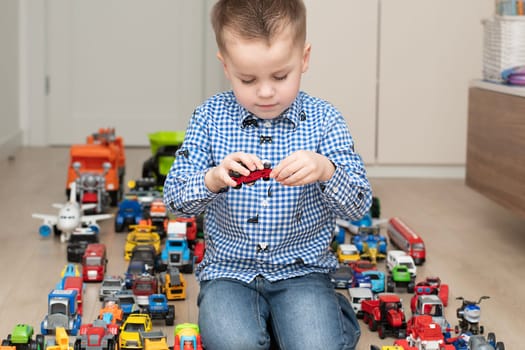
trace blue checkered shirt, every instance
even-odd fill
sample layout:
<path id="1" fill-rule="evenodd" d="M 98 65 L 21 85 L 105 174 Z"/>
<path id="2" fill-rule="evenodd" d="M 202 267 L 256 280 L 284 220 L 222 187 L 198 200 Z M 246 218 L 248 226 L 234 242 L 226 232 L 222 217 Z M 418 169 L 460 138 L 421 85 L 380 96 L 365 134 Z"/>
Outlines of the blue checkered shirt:
<path id="1" fill-rule="evenodd" d="M 205 257 L 196 270 L 198 280 L 208 280 L 223 277 L 249 282 L 259 274 L 271 282 L 315 272 L 328 272 L 336 268 L 337 262 L 329 247 L 334 230 L 336 217 L 351 220 L 359 219 L 367 212 L 371 204 L 371 190 L 361 158 L 354 152 L 353 141 L 342 115 L 329 103 L 300 92 L 291 106 L 280 116 L 271 120 L 261 120 L 240 106 L 231 91 L 213 96 L 195 110 L 190 121 L 184 140 L 164 185 L 164 201 L 173 213 L 180 216 L 191 216 L 205 212 Z M 290 154 L 299 150 L 315 151 L 328 157 L 337 168 L 329 181 L 300 186 L 283 186 L 272 179 L 256 181 L 252 186 L 244 185 L 239 189 L 230 188 L 220 193 L 213 193 L 203 184 L 206 171 L 217 165 L 229 154 L 240 151 L 257 155 L 262 161 L 268 161 L 274 166 Z"/>

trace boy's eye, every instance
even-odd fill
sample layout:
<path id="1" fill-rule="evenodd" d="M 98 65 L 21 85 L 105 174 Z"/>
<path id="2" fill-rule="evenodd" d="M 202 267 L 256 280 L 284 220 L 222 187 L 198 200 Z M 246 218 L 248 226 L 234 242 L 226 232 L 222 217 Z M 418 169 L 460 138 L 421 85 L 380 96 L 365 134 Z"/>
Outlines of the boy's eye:
<path id="1" fill-rule="evenodd" d="M 255 78 L 253 78 L 248 80 L 246 79 L 241 79 L 241 82 L 244 84 L 250 84 L 254 82 L 255 82 Z"/>
<path id="2" fill-rule="evenodd" d="M 283 75 L 285 76 L 275 76 L 274 79 L 278 81 L 281 81 L 286 79 L 287 77 L 287 75 Z"/>

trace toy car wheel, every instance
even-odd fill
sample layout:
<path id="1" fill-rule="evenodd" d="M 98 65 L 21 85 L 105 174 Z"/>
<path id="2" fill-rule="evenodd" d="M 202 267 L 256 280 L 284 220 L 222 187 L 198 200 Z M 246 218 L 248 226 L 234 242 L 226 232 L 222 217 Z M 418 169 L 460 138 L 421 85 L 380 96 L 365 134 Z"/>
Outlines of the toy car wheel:
<path id="1" fill-rule="evenodd" d="M 6 339 L 4 339 L 3 341 L 2 339 L 1 345 L 4 346 L 10 346 L 10 341 Z"/>
<path id="2" fill-rule="evenodd" d="M 484 326 L 480 325 L 482 326 L 479 326 L 479 334 L 483 334 L 484 332 Z"/>
<path id="3" fill-rule="evenodd" d="M 45 338 L 43 334 L 38 334 L 36 335 L 36 339 L 37 349 L 40 350 L 44 350 L 45 348 Z"/>
<path id="4" fill-rule="evenodd" d="M 495 350 L 505 350 L 505 347 L 503 342 L 497 342 L 495 348 Z"/>
<path id="5" fill-rule="evenodd" d="M 76 339 L 76 340 L 74 344 L 74 350 L 81 350 L 82 346 L 81 348 L 81 339 Z"/>
<path id="6" fill-rule="evenodd" d="M 115 221 L 115 232 L 123 232 L 124 230 L 124 223 L 119 223 Z"/>
<path id="7" fill-rule="evenodd" d="M 407 286 L 407 292 L 411 294 L 412 293 L 414 293 L 414 290 L 415 286 L 413 282 L 410 282 Z"/>
<path id="8" fill-rule="evenodd" d="M 459 326 L 456 325 L 454 328 L 455 333 L 458 334 L 459 332 Z"/>
<path id="9" fill-rule="evenodd" d="M 496 337 L 494 332 L 489 332 L 487 336 L 487 340 L 490 344 L 494 346 L 496 343 Z"/>
<path id="10" fill-rule="evenodd" d="M 31 350 L 38 350 L 38 346 L 36 341 L 34 340 L 30 340 L 28 345 L 28 349 Z"/>
<path id="11" fill-rule="evenodd" d="M 378 335 L 380 339 L 384 339 L 386 335 L 385 334 L 386 328 L 385 330 L 385 325 L 383 324 L 381 324 L 378 329 Z"/>
<path id="12" fill-rule="evenodd" d="M 377 321 L 375 319 L 371 318 L 369 322 L 369 327 L 370 331 L 376 331 L 377 329 Z"/>
<path id="13" fill-rule="evenodd" d="M 168 309 L 168 313 L 165 319 L 165 322 L 166 326 L 170 326 L 174 325 L 175 311 L 175 309 L 173 305 L 169 305 Z"/>
<path id="14" fill-rule="evenodd" d="M 107 348 L 104 350 L 116 350 L 115 347 L 115 343 L 114 339 L 108 339 L 107 344 Z"/>

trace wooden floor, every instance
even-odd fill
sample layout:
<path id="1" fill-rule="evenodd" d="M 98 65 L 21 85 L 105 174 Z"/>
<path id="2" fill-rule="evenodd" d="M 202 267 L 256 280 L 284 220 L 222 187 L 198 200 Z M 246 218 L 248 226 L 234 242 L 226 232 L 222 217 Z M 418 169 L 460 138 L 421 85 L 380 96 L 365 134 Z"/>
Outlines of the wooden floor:
<path id="1" fill-rule="evenodd" d="M 435 274 L 450 285 L 450 300 L 446 316 L 453 327 L 457 323 L 456 308 L 460 303 L 454 299 L 460 296 L 474 300 L 485 294 L 492 297 L 482 303 L 482 323 L 487 331 L 495 332 L 498 339 L 504 341 L 507 349 L 518 349 L 522 343 L 520 334 L 525 328 L 525 228 L 525 220 L 502 208 L 465 186 L 462 180 L 410 179 L 371 179 L 375 195 L 380 198 L 383 218 L 398 216 L 422 235 L 427 246 L 428 261 L 418 271 L 418 279 Z M 0 160 L 0 194 L 1 202 L 0 218 L 5 227 L 0 231 L 0 265 L 3 269 L 0 291 L 0 307 L 2 319 L 0 323 L 0 337 L 5 338 L 16 323 L 29 323 L 40 332 L 40 323 L 47 311 L 47 294 L 59 280 L 59 274 L 66 261 L 66 245 L 54 239 L 41 239 L 37 232 L 41 222 L 30 217 L 32 213 L 57 214 L 51 203 L 65 203 L 65 180 L 68 163 L 68 148 L 21 148 L 11 160 Z M 112 219 L 101 223 L 101 240 L 107 245 L 109 254 L 109 273 L 122 274 L 127 266 L 123 258 L 125 234 L 114 233 Z M 198 286 L 193 276 L 186 276 L 189 283 L 188 300 L 174 302 L 176 310 L 176 323 L 197 321 L 196 301 Z M 150 156 L 149 149 L 127 148 L 127 180 L 140 177 L 142 162 Z M 98 284 L 88 284 L 85 291 L 84 322 L 92 321 L 99 314 Z M 363 334 L 357 349 L 369 349 L 370 344 L 393 344 L 393 338 L 383 340 L 363 326 Z M 173 344 L 173 327 L 166 327 L 160 322 L 155 324 L 157 329 L 163 329 Z M 406 306 L 406 314 L 411 315 L 407 304 L 411 295 L 401 294 Z M 384 263 L 380 263 L 380 269 L 384 269 Z"/>

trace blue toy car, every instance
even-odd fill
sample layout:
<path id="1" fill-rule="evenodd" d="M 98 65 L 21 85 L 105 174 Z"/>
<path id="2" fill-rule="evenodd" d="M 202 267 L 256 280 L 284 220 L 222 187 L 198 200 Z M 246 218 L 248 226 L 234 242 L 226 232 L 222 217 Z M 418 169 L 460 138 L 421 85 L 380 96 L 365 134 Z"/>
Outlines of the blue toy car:
<path id="1" fill-rule="evenodd" d="M 369 277 L 370 279 L 372 292 L 377 293 L 381 293 L 385 291 L 385 273 L 381 271 L 375 270 L 366 270 L 368 271 L 363 271 L 362 274 Z"/>
<path id="2" fill-rule="evenodd" d="M 119 207 L 117 214 L 115 218 L 115 232 L 122 232 L 129 229 L 129 225 L 134 225 L 138 224 L 142 218 L 143 209 L 140 203 L 137 199 L 125 199 L 120 202 Z"/>

